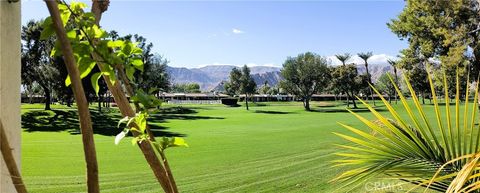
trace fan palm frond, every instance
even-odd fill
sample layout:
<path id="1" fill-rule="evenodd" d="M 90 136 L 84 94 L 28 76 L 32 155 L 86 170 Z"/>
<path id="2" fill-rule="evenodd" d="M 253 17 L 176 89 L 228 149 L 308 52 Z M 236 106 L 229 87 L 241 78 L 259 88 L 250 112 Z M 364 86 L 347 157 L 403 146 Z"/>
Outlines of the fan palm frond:
<path id="1" fill-rule="evenodd" d="M 354 134 L 349 135 L 333 133 L 350 142 L 350 145 L 337 145 L 347 152 L 337 153 L 338 159 L 333 161 L 334 166 L 349 166 L 350 169 L 337 176 L 332 182 L 342 182 L 344 187 L 358 185 L 374 177 L 386 177 L 405 181 L 415 185 L 414 188 L 425 187 L 429 189 L 447 192 L 466 192 L 477 191 L 480 187 L 480 162 L 479 143 L 480 135 L 479 128 L 475 125 L 478 121 L 477 113 L 478 109 L 479 87 L 477 83 L 474 93 L 473 103 L 469 102 L 470 92 L 466 89 L 464 105 L 460 101 L 460 82 L 457 71 L 456 91 L 454 102 L 451 108 L 449 91 L 445 74 L 443 83 L 445 100 L 445 108 L 441 109 L 430 72 L 428 76 L 434 105 L 434 113 L 435 121 L 431 121 L 428 117 L 409 81 L 408 77 L 404 76 L 405 81 L 411 97 L 411 102 L 403 95 L 393 78 L 389 76 L 390 80 L 394 86 L 407 116 L 400 115 L 394 107 L 371 85 L 372 90 L 380 97 L 388 111 L 388 115 L 380 113 L 366 102 L 358 98 L 370 111 L 376 120 L 370 120 L 357 113 L 350 111 L 352 115 L 362 122 L 373 133 L 340 123 L 345 128 Z M 462 113 L 459 109 L 462 105 L 464 106 Z"/>

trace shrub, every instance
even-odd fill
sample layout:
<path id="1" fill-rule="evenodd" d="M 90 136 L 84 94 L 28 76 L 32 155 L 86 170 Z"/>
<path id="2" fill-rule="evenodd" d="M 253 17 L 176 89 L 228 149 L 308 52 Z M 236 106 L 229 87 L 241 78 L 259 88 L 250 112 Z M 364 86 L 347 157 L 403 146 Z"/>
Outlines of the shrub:
<path id="1" fill-rule="evenodd" d="M 238 103 L 238 99 L 236 98 L 224 98 L 222 99 L 221 100 L 222 104 L 230 106 L 238 106 L 237 101 Z"/>

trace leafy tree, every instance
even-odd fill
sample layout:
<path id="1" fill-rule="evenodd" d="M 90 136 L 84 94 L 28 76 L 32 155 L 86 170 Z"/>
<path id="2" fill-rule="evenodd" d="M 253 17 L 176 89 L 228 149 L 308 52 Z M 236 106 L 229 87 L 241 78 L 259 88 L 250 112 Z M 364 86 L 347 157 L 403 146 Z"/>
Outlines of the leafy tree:
<path id="1" fill-rule="evenodd" d="M 256 84 L 253 78 L 250 74 L 250 70 L 245 64 L 242 68 L 241 86 L 240 89 L 245 95 L 245 97 L 246 109 L 249 110 L 248 103 L 249 95 L 254 94 L 256 89 Z"/>
<path id="2" fill-rule="evenodd" d="M 242 72 L 237 68 L 233 68 L 230 73 L 228 82 L 225 82 L 224 86 L 225 90 L 228 95 L 233 96 L 237 95 L 239 92 L 240 84 L 241 84 L 240 80 L 242 76 Z"/>
<path id="3" fill-rule="evenodd" d="M 416 93 L 421 94 L 422 98 L 422 103 L 425 103 L 424 99 L 426 98 L 426 93 L 429 93 L 429 84 L 427 78 L 426 64 L 429 61 L 422 57 L 419 52 L 414 50 L 409 49 L 405 49 L 401 51 L 400 60 L 395 64 L 399 67 L 402 68 L 404 73 L 412 82 L 412 86 Z"/>
<path id="4" fill-rule="evenodd" d="M 131 35 L 130 34 L 119 38 L 117 31 L 111 31 L 110 34 L 113 40 L 118 39 L 126 41 L 130 41 L 136 43 L 139 48 L 142 49 L 142 53 L 141 58 L 144 64 L 143 71 L 138 71 L 133 74 L 134 79 L 135 77 L 136 88 L 146 90 L 153 88 L 157 89 L 160 91 L 169 91 L 171 86 L 170 78 L 167 72 L 167 65 L 170 62 L 160 55 L 152 53 L 153 43 L 147 42 L 146 38 L 142 36 L 137 34 Z"/>
<path id="5" fill-rule="evenodd" d="M 236 95 L 243 94 L 245 95 L 245 99 L 246 109 L 249 110 L 248 101 L 249 95 L 254 94 L 254 93 L 256 89 L 256 84 L 253 78 L 250 74 L 250 69 L 245 65 L 244 65 L 241 70 L 234 68 L 230 73 L 230 77 L 229 82 L 228 82 L 224 85 L 225 87 L 226 92 L 230 94 L 231 96 Z"/>
<path id="6" fill-rule="evenodd" d="M 350 103 L 349 100 L 353 101 L 354 108 L 357 108 L 356 99 L 355 101 L 355 96 L 358 95 L 361 89 L 366 87 L 367 81 L 367 77 L 365 76 L 359 75 L 355 64 L 344 65 L 334 67 L 331 71 L 331 88 L 335 88 L 335 92 L 341 92 L 347 95 L 347 106 L 348 108 Z"/>
<path id="7" fill-rule="evenodd" d="M 415 58 L 407 56 L 416 56 L 419 61 L 425 63 L 430 59 L 438 60 L 441 70 L 446 72 L 448 81 L 455 79 L 456 69 L 462 69 L 466 66 L 470 68 L 470 75 L 474 80 L 478 76 L 480 65 L 480 32 L 478 28 L 480 20 L 479 14 L 480 8 L 478 1 L 474 0 L 454 1 L 422 1 L 408 0 L 404 9 L 397 17 L 387 24 L 391 31 L 397 35 L 401 40 L 406 39 L 410 46 L 401 52 L 409 59 Z M 467 71 L 460 71 L 460 77 L 465 76 Z M 420 62 L 407 61 L 406 63 L 413 64 L 417 64 Z M 459 81 L 466 81 L 466 79 L 462 79 Z M 437 84 L 442 86 L 442 83 Z"/>
<path id="8" fill-rule="evenodd" d="M 382 74 L 379 78 L 377 82 L 376 87 L 381 94 L 386 94 L 388 97 L 389 104 L 393 100 L 391 99 L 396 97 L 396 92 L 394 86 L 391 81 L 390 78 L 391 76 L 393 79 L 393 75 L 391 73 L 387 72 L 387 73 Z"/>
<path id="9" fill-rule="evenodd" d="M 345 53 L 343 54 L 339 54 L 335 55 L 336 58 L 341 61 L 343 66 L 345 66 L 347 61 L 351 58 L 351 55 L 349 53 Z"/>
<path id="10" fill-rule="evenodd" d="M 422 103 L 425 104 L 425 98 L 426 98 L 430 88 L 428 80 L 428 75 L 426 69 L 424 65 L 416 65 L 410 70 L 405 72 L 408 78 L 411 82 L 412 87 L 415 91 L 417 93 L 421 94 L 422 98 Z"/>
<path id="11" fill-rule="evenodd" d="M 272 88 L 268 85 L 268 81 L 265 81 L 263 85 L 258 89 L 258 93 L 263 94 L 269 94 L 269 93 L 271 89 Z"/>
<path id="12" fill-rule="evenodd" d="M 22 81 L 24 84 L 31 85 L 35 82 L 42 88 L 45 98 L 45 110 L 51 110 L 50 106 L 52 99 L 52 94 L 56 81 L 60 75 L 58 69 L 55 68 L 53 64 L 53 60 L 50 56 L 50 51 L 53 46 L 53 37 L 42 41 L 40 37 L 43 29 L 42 26 L 43 21 L 35 21 L 31 20 L 26 25 L 22 27 L 22 32 L 21 37 L 23 42 L 22 46 L 21 61 L 21 71 Z"/>
<path id="13" fill-rule="evenodd" d="M 322 92 L 327 86 L 329 82 L 330 78 L 330 71 L 327 65 L 326 59 L 314 53 L 310 52 L 306 52 L 298 55 L 297 57 L 288 57 L 284 63 L 281 72 L 283 79 L 281 82 L 281 86 L 288 92 L 302 99 L 305 110 L 310 111 L 310 107 L 309 103 L 311 98 L 313 94 Z"/>
<path id="14" fill-rule="evenodd" d="M 373 85 L 372 81 L 371 80 L 371 76 L 369 72 L 368 64 L 368 60 L 373 54 L 372 52 L 368 52 L 364 53 L 362 52 L 357 54 L 363 61 L 364 59 L 364 64 L 366 71 L 367 80 L 369 84 Z M 375 100 L 373 96 L 373 91 L 369 86 L 368 89 L 371 92 L 369 93 L 372 98 L 373 103 L 375 106 Z"/>
<path id="15" fill-rule="evenodd" d="M 144 69 L 143 73 L 138 73 L 138 78 L 137 82 L 139 88 L 146 90 L 153 87 L 165 92 L 169 91 L 171 86 L 169 73 L 168 75 L 167 70 L 167 64 L 170 62 L 159 55 L 154 55 L 150 58 L 146 59 L 145 58 Z M 200 91 L 198 87 L 198 92 Z"/>
<path id="16" fill-rule="evenodd" d="M 201 92 L 200 87 L 198 83 L 186 83 L 182 84 L 174 84 L 172 88 L 173 93 L 174 92 L 181 93 L 199 93 Z"/>

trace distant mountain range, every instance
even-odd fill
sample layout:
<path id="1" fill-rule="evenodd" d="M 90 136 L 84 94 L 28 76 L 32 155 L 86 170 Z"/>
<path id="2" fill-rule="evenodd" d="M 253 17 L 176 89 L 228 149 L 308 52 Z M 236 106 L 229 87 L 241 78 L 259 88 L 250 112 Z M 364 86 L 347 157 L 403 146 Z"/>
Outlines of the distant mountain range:
<path id="1" fill-rule="evenodd" d="M 232 69 L 237 67 L 232 65 L 210 65 L 204 67 L 196 68 L 174 67 L 167 66 L 167 74 L 168 72 L 174 84 L 185 83 L 198 83 L 202 91 L 222 90 L 223 82 L 228 80 L 229 74 Z M 254 66 L 250 68 L 252 76 L 257 84 L 258 85 L 263 85 L 265 81 L 271 86 L 277 85 L 281 79 L 280 72 L 281 68 L 277 67 L 263 66 Z M 388 71 L 393 71 L 391 66 L 387 65 L 369 65 L 369 71 L 371 74 L 374 82 L 384 73 Z M 365 73 L 365 69 L 363 65 L 358 65 L 359 73 Z"/>
<path id="2" fill-rule="evenodd" d="M 227 80 L 232 69 L 237 67 L 232 65 L 212 65 L 198 68 L 171 67 L 167 67 L 167 72 L 170 76 L 174 84 L 183 83 L 198 83 L 202 91 L 208 91 L 212 90 L 216 88 L 217 89 L 221 86 L 220 83 Z M 252 77 L 254 78 L 257 85 L 262 85 L 266 80 L 270 86 L 277 85 L 280 80 L 280 68 L 276 67 L 264 66 L 254 66 L 250 68 Z"/>

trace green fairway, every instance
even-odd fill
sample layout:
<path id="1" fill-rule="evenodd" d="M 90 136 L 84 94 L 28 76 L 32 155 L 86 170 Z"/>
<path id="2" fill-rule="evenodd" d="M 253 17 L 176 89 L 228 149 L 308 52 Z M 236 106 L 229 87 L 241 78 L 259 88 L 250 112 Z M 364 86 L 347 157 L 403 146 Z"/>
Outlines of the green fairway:
<path id="1" fill-rule="evenodd" d="M 332 168 L 330 163 L 336 156 L 331 154 L 340 150 L 334 144 L 347 143 L 331 132 L 349 133 L 336 122 L 362 127 L 354 117 L 344 110 L 346 106 L 335 106 L 334 104 L 313 102 L 313 112 L 305 112 L 300 103 L 265 103 L 252 106 L 249 112 L 242 107 L 231 108 L 220 105 L 210 105 L 184 106 L 180 108 L 165 106 L 162 113 L 151 117 L 152 127 L 163 134 L 184 136 L 190 148 L 172 148 L 167 150 L 168 157 L 181 192 L 331 192 L 337 189 L 340 185 L 327 182 L 341 172 L 342 168 Z M 22 118 L 24 131 L 22 135 L 22 170 L 27 187 L 32 192 L 85 192 L 85 175 L 83 151 L 75 111 L 64 107 L 60 109 L 55 106 L 53 111 L 41 111 L 42 106 L 23 105 Z M 118 146 L 114 145 L 114 135 L 120 131 L 116 127 L 120 114 L 113 112 L 101 114 L 92 109 L 100 177 L 101 192 L 157 192 L 161 190 L 138 147 L 131 145 L 129 138 L 123 140 Z M 373 118 L 365 108 L 357 111 L 368 118 Z M 429 113 L 433 107 L 429 104 L 425 106 Z M 403 108 L 399 108 L 399 113 L 404 114 Z"/>

